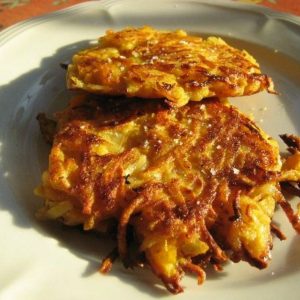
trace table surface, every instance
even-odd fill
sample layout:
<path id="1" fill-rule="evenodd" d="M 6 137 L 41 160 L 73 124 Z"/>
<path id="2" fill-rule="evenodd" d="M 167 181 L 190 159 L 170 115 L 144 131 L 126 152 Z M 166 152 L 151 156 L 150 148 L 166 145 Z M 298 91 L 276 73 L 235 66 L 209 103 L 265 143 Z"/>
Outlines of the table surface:
<path id="1" fill-rule="evenodd" d="M 0 30 L 1 30 L 23 20 L 36 16 L 40 16 L 44 14 L 70 6 L 76 4 L 83 2 L 88 2 L 85 0 L 19 0 L 0 0 Z M 266 6 L 275 10 L 284 12 L 300 16 L 300 0 L 228 0 L 233 1 L 248 3 Z"/>

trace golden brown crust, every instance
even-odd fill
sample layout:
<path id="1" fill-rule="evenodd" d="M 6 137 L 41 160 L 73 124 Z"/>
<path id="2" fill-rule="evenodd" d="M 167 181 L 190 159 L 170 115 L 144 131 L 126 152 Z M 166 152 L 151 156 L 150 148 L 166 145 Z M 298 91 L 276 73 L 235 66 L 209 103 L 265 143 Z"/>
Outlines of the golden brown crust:
<path id="1" fill-rule="evenodd" d="M 68 224 L 83 223 L 85 229 L 103 230 L 108 220 L 115 219 L 118 223 L 118 255 L 130 266 L 131 245 L 136 243 L 137 253 L 143 253 L 148 264 L 171 292 L 176 293 L 181 292 L 180 280 L 185 270 L 196 273 L 200 284 L 205 278 L 202 268 L 205 261 L 218 267 L 229 258 L 224 250 L 230 249 L 233 254 L 232 258 L 244 259 L 257 266 L 264 267 L 267 263 L 271 244 L 270 225 L 278 190 L 276 185 L 281 167 L 277 146 L 251 121 L 231 106 L 223 104 L 216 98 L 204 100 L 201 105 L 191 102 L 182 108 L 170 108 L 160 101 L 119 98 L 88 97 L 74 99 L 65 111 L 57 114 L 58 126 L 49 159 L 49 168 L 43 178 L 43 184 L 38 190 L 39 195 L 47 199 L 45 206 L 42 211 L 45 217 L 60 218 Z M 109 256 L 102 265 L 103 272 L 110 269 L 112 261 Z M 62 213 L 55 206 L 68 200 L 69 205 L 61 205 Z M 131 228 L 134 232 L 130 243 L 128 234 Z M 244 234 L 243 227 L 250 228 L 250 234 Z"/>
<path id="2" fill-rule="evenodd" d="M 127 99 L 115 106 L 114 103 L 97 103 L 97 101 L 92 104 L 94 111 L 88 120 L 75 119 L 62 125 L 56 137 L 51 156 L 54 163 L 50 165 L 50 171 L 55 177 L 59 172 L 57 165 L 61 166 L 61 162 L 57 161 L 56 150 L 61 150 L 67 156 L 71 156 L 81 168 L 77 178 L 81 183 L 72 185 L 72 193 L 76 194 L 83 190 L 82 186 L 94 184 L 95 179 L 90 178 L 100 172 L 102 184 L 101 195 L 95 196 L 106 199 L 107 203 L 111 197 L 112 191 L 116 191 L 113 196 L 115 201 L 117 191 L 123 191 L 122 187 L 125 183 L 123 171 L 125 165 L 132 163 L 142 154 L 146 155 L 150 167 L 146 173 L 159 167 L 160 162 L 164 161 L 171 164 L 175 161 L 174 169 L 180 169 L 186 171 L 195 167 L 196 162 L 201 166 L 202 175 L 207 179 L 214 180 L 225 177 L 233 185 L 241 184 L 250 185 L 265 182 L 277 174 L 272 170 L 279 162 L 278 152 L 274 152 L 273 147 L 265 141 L 260 132 L 251 121 L 239 113 L 234 108 L 225 106 L 214 100 L 208 100 L 202 106 L 192 105 L 183 108 L 179 111 L 174 110 L 170 111 L 161 104 L 152 103 L 147 106 L 136 102 L 130 105 L 126 114 Z M 100 145 L 108 146 L 111 142 L 104 139 L 100 132 L 106 132 L 113 135 L 124 135 L 124 140 L 121 152 L 109 155 L 99 155 L 94 148 Z M 81 107 L 73 107 L 71 111 L 83 109 L 89 116 L 91 108 Z M 112 114 L 102 115 L 103 119 L 97 117 L 97 114 L 101 115 L 101 110 L 107 111 L 111 109 L 112 105 Z M 85 211 L 89 214 L 91 207 L 87 196 Z M 124 134 L 127 127 L 133 131 L 127 138 Z M 190 174 L 190 178 L 196 180 L 199 174 Z M 99 208 L 102 212 L 111 206 L 105 203 L 106 209 Z M 105 166 L 106 173 L 102 174 L 101 169 Z M 235 174 L 233 168 L 239 169 L 239 173 Z M 245 151 L 241 151 L 241 145 L 245 147 Z M 209 147 L 213 148 L 209 154 Z M 159 126 L 166 127 L 160 130 Z M 131 121 L 136 123 L 131 126 Z M 113 114 L 114 120 L 110 120 Z M 95 166 L 102 168 L 97 170 Z M 266 171 L 270 168 L 270 172 Z"/>
<path id="3" fill-rule="evenodd" d="M 206 100 L 201 105 L 190 103 L 184 107 L 170 109 L 163 102 L 150 100 L 146 102 L 135 99 L 83 96 L 74 98 L 66 110 L 57 114 L 57 129 L 49 159 L 49 168 L 43 177 L 43 183 L 37 193 L 47 200 L 39 215 L 49 218 L 59 218 L 68 225 L 82 223 L 86 230 L 93 229 L 102 231 L 108 228 L 110 220 L 118 220 L 118 250 L 104 260 L 101 268 L 102 272 L 108 272 L 118 254 L 128 267 L 133 263 L 128 245 L 128 229 L 133 228 L 134 240 L 130 242 L 138 245 L 137 253 L 144 253 L 146 261 L 172 293 L 181 292 L 180 279 L 186 270 L 197 274 L 199 284 L 206 278 L 202 268 L 205 262 L 212 263 L 218 270 L 228 258 L 223 249 L 229 248 L 233 252 L 232 259 L 244 259 L 257 266 L 266 266 L 271 245 L 270 224 L 274 208 L 275 183 L 280 169 L 280 161 L 277 146 L 251 121 L 231 106 L 225 105 L 215 98 Z M 252 226 L 251 215 L 256 215 L 261 223 Z M 266 183 L 272 191 L 255 192 L 258 186 L 265 190 Z M 244 226 L 251 227 L 249 235 L 244 235 Z M 267 213 L 260 205 L 259 201 L 269 208 Z M 256 237 L 249 248 L 249 236 Z M 259 232 L 265 230 L 262 240 Z M 264 192 L 269 198 L 264 201 Z M 259 250 L 253 250 L 258 243 Z"/>
<path id="4" fill-rule="evenodd" d="M 199 101 L 204 98 L 213 96 L 222 97 L 250 95 L 263 90 L 274 92 L 272 79 L 261 72 L 258 64 L 252 56 L 245 51 L 238 50 L 225 43 L 221 38 L 211 37 L 207 39 L 190 35 L 181 30 L 171 32 L 163 31 L 158 31 L 150 27 L 128 28 L 118 32 L 107 31 L 106 35 L 100 38 L 97 46 L 80 52 L 74 55 L 72 62 L 68 67 L 67 82 L 69 89 L 82 89 L 92 93 L 134 96 L 145 98 L 166 98 L 169 105 L 181 107 L 189 101 Z"/>

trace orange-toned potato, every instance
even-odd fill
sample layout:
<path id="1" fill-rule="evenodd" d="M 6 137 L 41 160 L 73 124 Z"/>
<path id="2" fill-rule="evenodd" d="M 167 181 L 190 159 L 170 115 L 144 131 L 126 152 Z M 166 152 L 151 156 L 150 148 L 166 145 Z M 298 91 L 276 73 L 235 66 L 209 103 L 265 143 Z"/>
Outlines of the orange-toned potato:
<path id="1" fill-rule="evenodd" d="M 73 56 L 71 63 L 68 67 L 67 78 L 67 84 L 70 89 L 79 89 L 98 94 L 125 95 L 131 97 L 136 96 L 149 99 L 154 98 L 165 98 L 170 105 L 180 107 L 191 101 L 199 101 L 204 98 L 213 96 L 222 97 L 250 95 L 263 90 L 274 92 L 273 83 L 270 77 L 262 73 L 255 59 L 248 52 L 233 48 L 220 38 L 210 37 L 206 39 L 188 34 L 184 30 L 170 31 L 159 31 L 147 26 L 142 28 L 127 28 L 121 31 L 107 31 L 106 35 L 100 38 L 97 46 L 81 51 Z"/>

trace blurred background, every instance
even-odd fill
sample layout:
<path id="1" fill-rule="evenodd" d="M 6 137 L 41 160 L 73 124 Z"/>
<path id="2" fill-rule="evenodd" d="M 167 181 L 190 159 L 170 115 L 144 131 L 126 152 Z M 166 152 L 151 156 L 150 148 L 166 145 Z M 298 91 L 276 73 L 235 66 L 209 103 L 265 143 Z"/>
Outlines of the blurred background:
<path id="1" fill-rule="evenodd" d="M 50 12 L 68 7 L 79 3 L 88 2 L 85 0 L 0 0 L 0 31 L 16 23 L 27 19 L 33 17 L 42 15 Z M 280 11 L 300 16 L 300 0 L 226 0 L 231 1 L 239 2 L 248 3 L 256 5 L 261 5 Z M 212 3 L 215 0 L 211 0 Z"/>

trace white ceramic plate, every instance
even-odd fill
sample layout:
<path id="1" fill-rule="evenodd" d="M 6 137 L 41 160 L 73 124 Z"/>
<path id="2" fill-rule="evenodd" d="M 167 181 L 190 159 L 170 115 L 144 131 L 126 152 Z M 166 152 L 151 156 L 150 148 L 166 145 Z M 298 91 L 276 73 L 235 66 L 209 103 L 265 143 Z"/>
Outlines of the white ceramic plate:
<path id="1" fill-rule="evenodd" d="M 58 63 L 68 60 L 73 52 L 88 45 L 89 41 L 101 35 L 109 28 L 121 28 L 127 25 L 137 26 L 147 24 L 160 28 L 182 28 L 194 33 L 207 35 L 212 34 L 221 36 L 234 45 L 248 50 L 258 59 L 264 71 L 272 76 L 280 95 L 276 96 L 263 93 L 231 101 L 243 110 L 253 113 L 258 123 L 276 139 L 280 133 L 300 133 L 300 57 L 300 22 L 298 18 L 273 12 L 262 7 L 223 1 L 125 1 L 91 1 L 59 12 L 18 24 L 0 33 L 0 134 L 0 299 L 52 299 L 136 299 L 171 298 L 158 281 L 149 271 L 135 270 L 125 270 L 118 262 L 108 276 L 99 275 L 96 271 L 101 259 L 110 249 L 111 245 L 96 236 L 58 225 L 39 223 L 33 215 L 41 201 L 33 196 L 32 190 L 39 183 L 41 172 L 46 168 L 48 148 L 42 139 L 35 118 L 38 112 L 52 112 L 65 106 L 70 93 L 66 91 L 63 72 Z M 173 297 L 177 299 L 284 299 L 299 299 L 300 261 L 300 238 L 296 236 L 286 218 L 279 210 L 276 217 L 289 239 L 283 242 L 276 241 L 274 245 L 273 260 L 268 269 L 260 271 L 244 263 L 227 265 L 221 275 L 208 272 L 207 281 L 203 286 L 197 286 L 195 278 L 187 276 L 183 281 L 185 293 Z"/>

